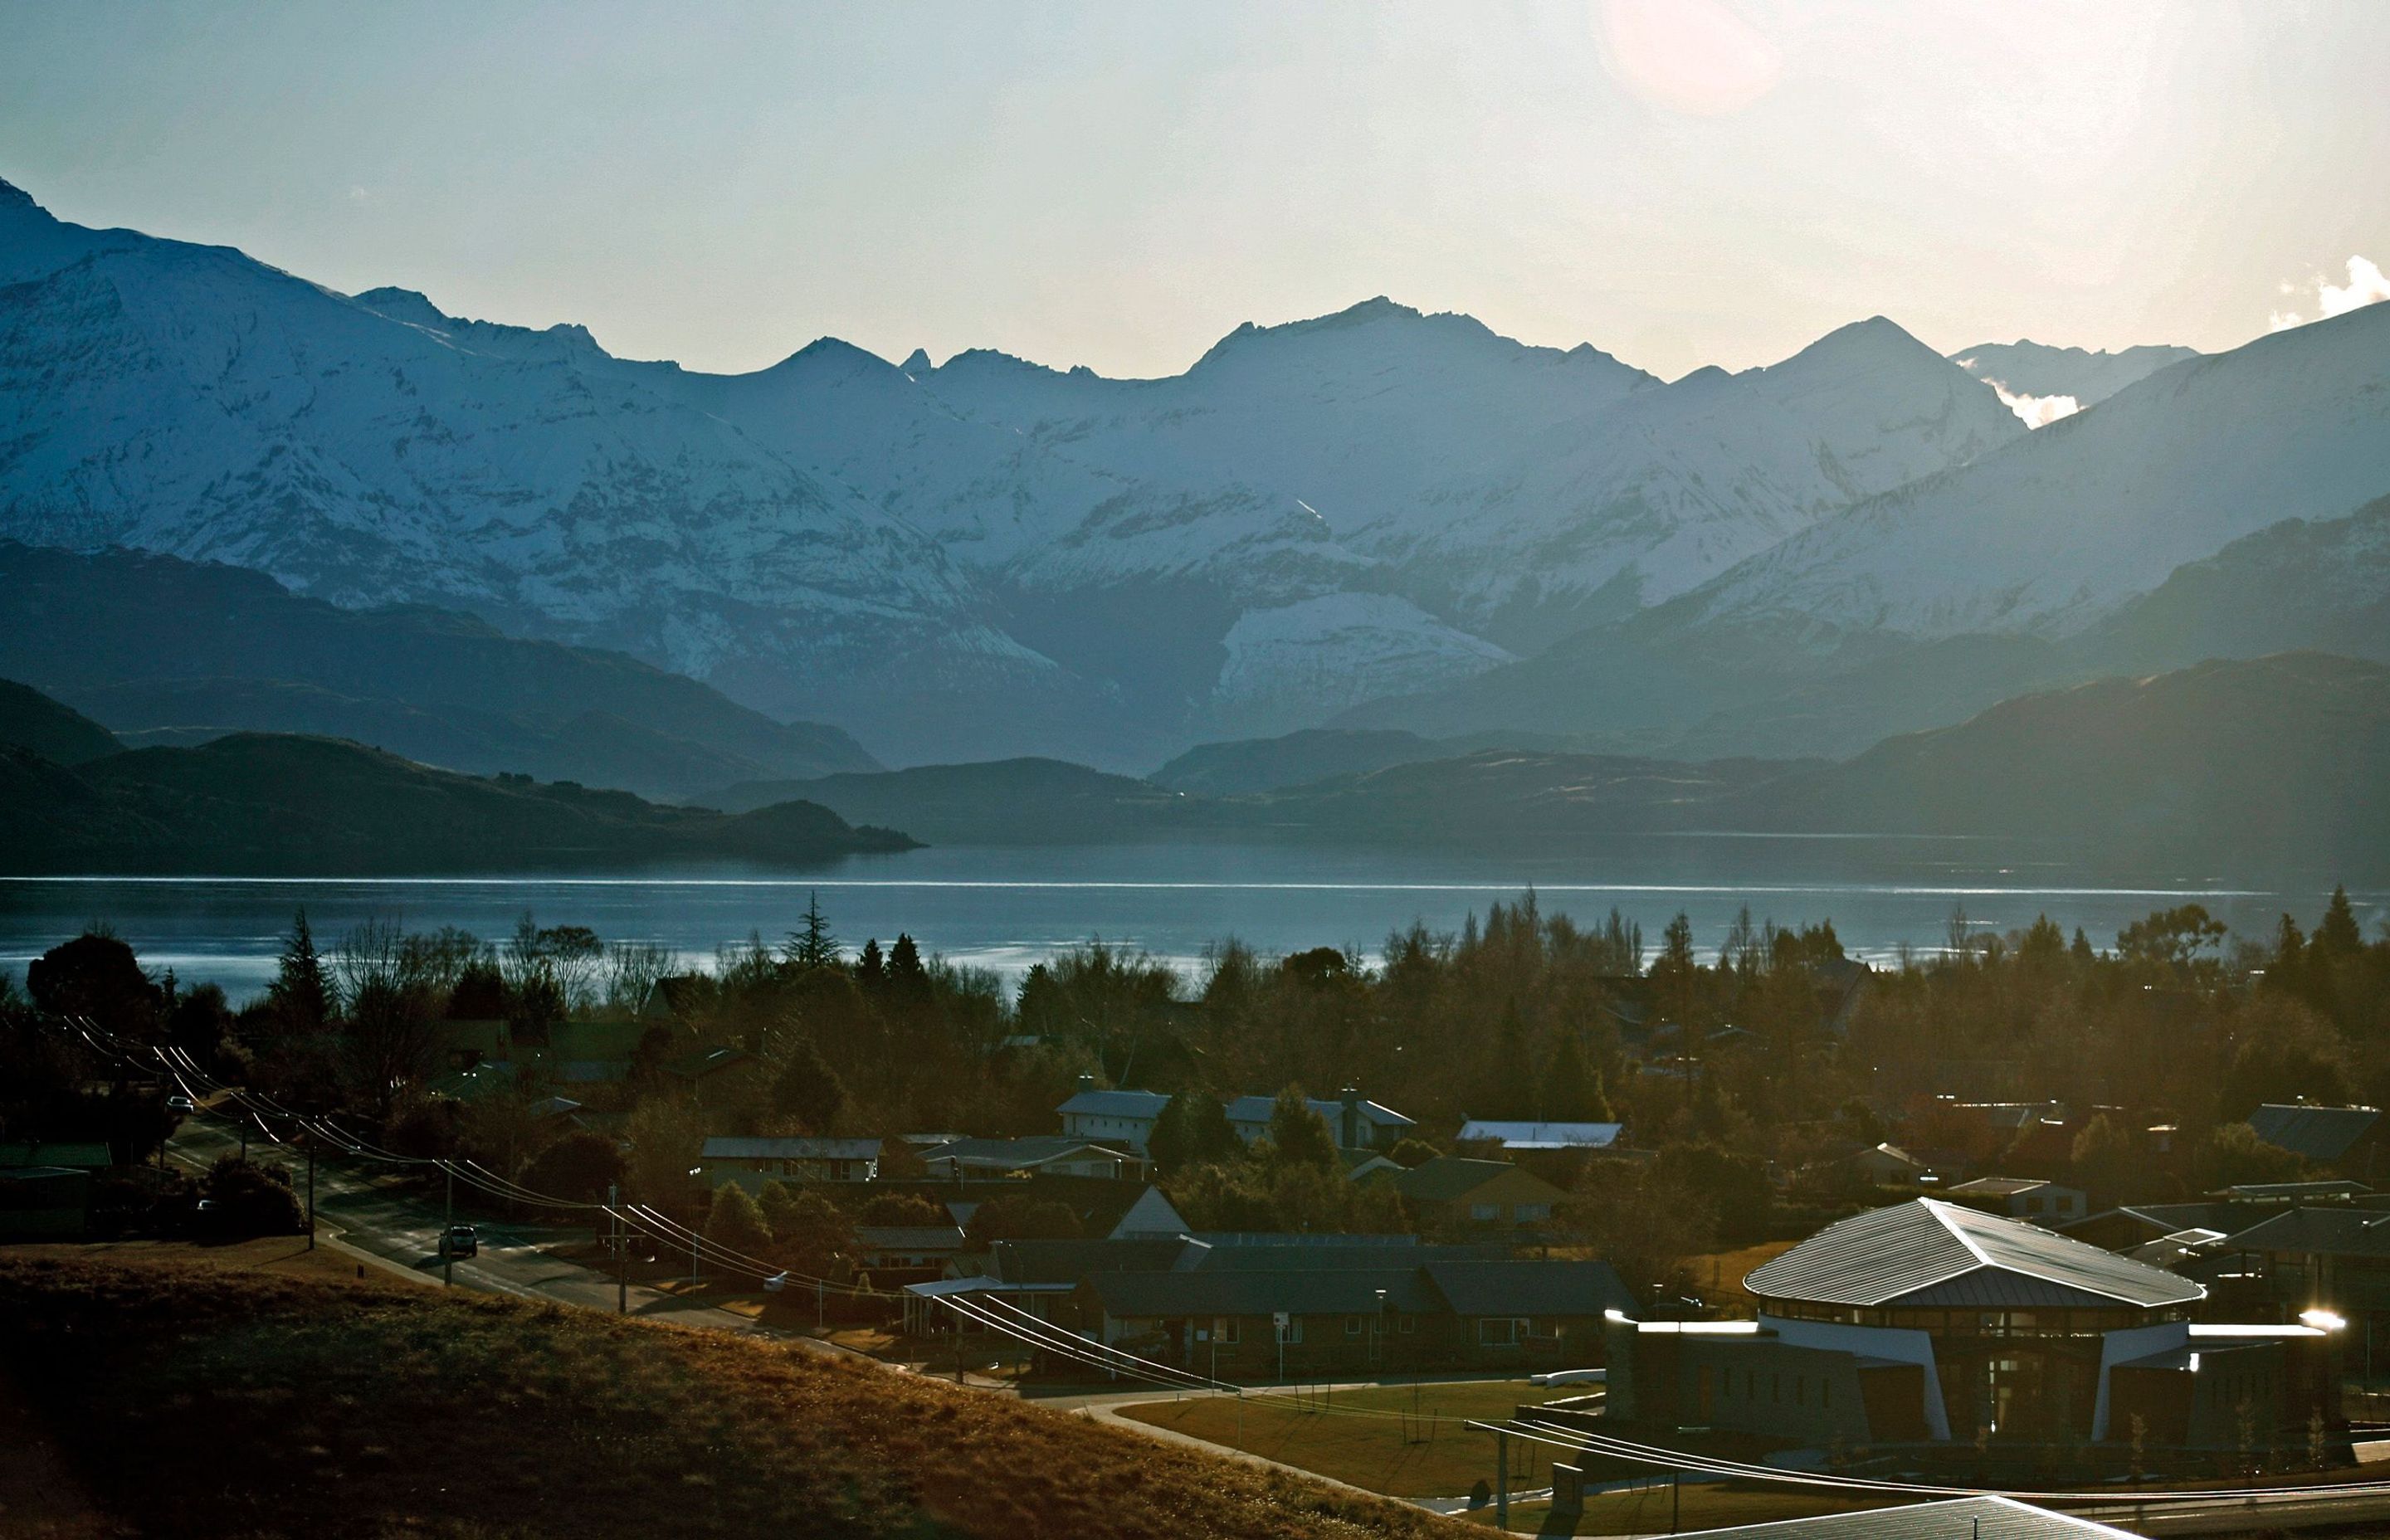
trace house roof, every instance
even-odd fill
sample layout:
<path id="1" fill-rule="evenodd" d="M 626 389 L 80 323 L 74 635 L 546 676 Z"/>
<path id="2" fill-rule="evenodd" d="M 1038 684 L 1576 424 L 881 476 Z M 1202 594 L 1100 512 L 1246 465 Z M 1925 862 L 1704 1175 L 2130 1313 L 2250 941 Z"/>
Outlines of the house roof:
<path id="1" fill-rule="evenodd" d="M 727 1046 L 719 1046 L 686 1055 L 672 1061 L 665 1067 L 670 1073 L 692 1080 L 749 1060 L 753 1057 L 742 1049 Z"/>
<path id="2" fill-rule="evenodd" d="M 2327 1163 L 2340 1159 L 2376 1124 L 2381 1115 L 2377 1110 L 2364 1107 L 2331 1108 L 2304 1105 L 2263 1104 L 2245 1120 L 2261 1140 L 2311 1161 Z"/>
<path id="3" fill-rule="evenodd" d="M 2233 1250 L 2343 1256 L 2390 1257 L 2390 1212 L 2336 1207 L 2317 1209 L 2302 1208 L 2281 1213 L 2229 1238 Z"/>
<path id="4" fill-rule="evenodd" d="M 1945 1190 L 1951 1196 L 1991 1197 L 2011 1197 L 2055 1186 L 2046 1179 L 1986 1176 L 1954 1185 Z"/>
<path id="5" fill-rule="evenodd" d="M 822 1160 L 870 1161 L 880 1158 L 880 1140 L 870 1138 L 806 1137 L 755 1137 L 717 1136 L 706 1137 L 700 1153 L 704 1160 Z"/>
<path id="6" fill-rule="evenodd" d="M 0 1145 L 0 1169 L 22 1170 L 40 1167 L 107 1168 L 114 1164 L 111 1147 L 104 1142 L 27 1142 Z"/>
<path id="7" fill-rule="evenodd" d="M 965 1242 L 963 1232 L 957 1226 L 856 1226 L 854 1233 L 858 1243 L 867 1249 L 908 1251 L 928 1251 L 960 1249 Z"/>
<path id="8" fill-rule="evenodd" d="M 1480 1160 L 1441 1155 L 1393 1179 L 1396 1188 L 1404 1197 L 1428 1202 L 1456 1201 L 1497 1180 L 1514 1174 L 1546 1190 L 1555 1200 L 1564 1196 L 1563 1190 L 1507 1161 Z"/>
<path id="9" fill-rule="evenodd" d="M 2091 1540 L 2095 1537 L 2127 1537 L 2130 1532 L 1999 1497 L 1982 1496 L 1689 1533 L 1684 1540 L 1927 1540 L 1947 1535 L 1951 1540 Z"/>
<path id="10" fill-rule="evenodd" d="M 1142 1163 L 1138 1157 L 1077 1137 L 1066 1136 L 1035 1136 L 1012 1138 L 960 1138 L 919 1151 L 925 1161 L 952 1160 L 970 1166 L 1014 1169 L 1032 1168 L 1085 1152 L 1091 1157 Z"/>
<path id="11" fill-rule="evenodd" d="M 1468 1120 L 1458 1136 L 1458 1142 L 1495 1141 L 1507 1149 L 1551 1149 L 1575 1148 L 1608 1149 L 1614 1145 L 1625 1126 L 1617 1122 L 1530 1122 L 1494 1120 Z"/>
<path id="12" fill-rule="evenodd" d="M 1234 1123 L 1267 1123 L 1275 1108 L 1276 1097 L 1246 1094 L 1227 1102 L 1226 1110 L 1228 1121 Z M 1378 1103 L 1365 1099 L 1356 1103 L 1356 1110 L 1364 1121 L 1376 1128 L 1415 1126 L 1415 1121 Z M 1306 1106 L 1329 1119 L 1332 1127 L 1343 1115 L 1343 1104 L 1341 1100 L 1306 1098 Z"/>
<path id="13" fill-rule="evenodd" d="M 1529 1316 L 1597 1315 L 1607 1310 L 1630 1310 L 1635 1299 L 1607 1261 L 1439 1261 L 1426 1263 L 1424 1271 L 1456 1313 L 1462 1315 L 1497 1315 Z"/>
<path id="14" fill-rule="evenodd" d="M 1760 1297 L 1865 1307 L 2097 1308 L 2122 1304 L 2148 1308 L 2187 1303 L 2205 1297 L 2204 1286 L 2020 1221 L 1929 1199 L 1921 1199 L 1842 1220 L 1760 1266 L 1745 1278 L 1745 1288 Z"/>
<path id="15" fill-rule="evenodd" d="M 1186 1272 L 1116 1272 L 1090 1276 L 1084 1285 L 1097 1296 L 1106 1314 L 1119 1318 L 1217 1315 L 1253 1316 L 1282 1311 L 1296 1315 L 1373 1314 L 1381 1307 L 1376 1290 L 1385 1290 L 1384 1308 L 1407 1313 L 1433 1312 L 1442 1304 L 1421 1269 L 1412 1266 L 1394 1268 L 1277 1271 L 1201 1269 Z"/>
<path id="16" fill-rule="evenodd" d="M 1072 1284 L 1095 1274 L 1121 1271 L 1150 1271 L 1200 1265 L 1208 1246 L 1180 1237 L 1111 1240 L 1008 1240 L 992 1243 L 989 1252 L 989 1274 L 1011 1282 Z"/>
<path id="17" fill-rule="evenodd" d="M 1129 1118 L 1158 1119 L 1171 1098 L 1163 1094 L 1137 1090 L 1081 1090 L 1058 1107 L 1060 1113 Z"/>
<path id="18" fill-rule="evenodd" d="M 2371 1193 L 2374 1189 L 2361 1183 L 2342 1179 L 2329 1179 L 2318 1181 L 2235 1185 L 2220 1190 L 2226 1200 L 2251 1203 L 2281 1203 L 2306 1200 L 2351 1199 Z"/>

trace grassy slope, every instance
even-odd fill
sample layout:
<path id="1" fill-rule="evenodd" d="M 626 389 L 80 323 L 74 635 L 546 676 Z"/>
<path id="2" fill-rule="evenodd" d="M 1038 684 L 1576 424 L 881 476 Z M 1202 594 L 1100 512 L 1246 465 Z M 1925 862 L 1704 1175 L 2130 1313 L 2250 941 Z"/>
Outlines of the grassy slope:
<path id="1" fill-rule="evenodd" d="M 297 1275 L 226 1269 L 122 1253 L 84 1257 L 0 1255 L 0 1362 L 62 1451 L 70 1474 L 137 1534 L 190 1535 L 674 1536 L 1424 1536 L 1451 1533 L 1442 1521 L 992 1396 L 729 1337 L 629 1323 L 559 1307 Z"/>
<path id="2" fill-rule="evenodd" d="M 1336 1392 L 1320 1411 L 1313 1401 L 1277 1395 L 1247 1396 L 1240 1409 L 1231 1398 L 1164 1400 L 1123 1408 L 1124 1416 L 1314 1471 L 1362 1487 L 1405 1496 L 1441 1497 L 1467 1495 L 1480 1478 L 1491 1483 L 1497 1470 L 1494 1438 L 1464 1428 L 1466 1420 L 1507 1420 L 1519 1406 L 1559 1395 L 1519 1380 L 1423 1384 L 1415 1396 L 1422 1418 L 1415 1424 L 1403 1419 L 1415 1404 L 1412 1387 L 1392 1386 Z M 1514 1491 L 1549 1485 L 1548 1472 L 1532 1455 L 1510 1476 Z"/>

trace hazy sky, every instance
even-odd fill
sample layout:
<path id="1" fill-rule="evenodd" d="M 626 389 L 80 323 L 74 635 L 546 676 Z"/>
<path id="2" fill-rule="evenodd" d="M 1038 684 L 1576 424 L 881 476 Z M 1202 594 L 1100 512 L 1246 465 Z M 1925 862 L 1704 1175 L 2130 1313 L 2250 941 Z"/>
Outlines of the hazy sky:
<path id="1" fill-rule="evenodd" d="M 1237 323 L 1316 315 L 1381 292 L 1428 310 L 1464 310 L 1527 341 L 1594 344 L 1663 375 L 1772 361 L 1841 322 L 1883 312 L 1943 350 L 2020 337 L 2102 348 L 2149 341 L 2235 346 L 2283 313 L 2314 314 L 2318 276 L 2345 284 L 2351 256 L 2390 265 L 2390 3 L 2294 5 L 1598 0 L 1574 5 L 1190 4 L 763 6 L 80 5 L 0 0 L 0 172 L 64 218 L 225 244 L 350 292 L 390 282 L 421 289 L 450 313 L 529 324 L 582 321 L 614 353 L 720 369 L 757 368 L 829 333 L 892 357 L 984 346 L 1117 375 L 1176 372 Z"/>

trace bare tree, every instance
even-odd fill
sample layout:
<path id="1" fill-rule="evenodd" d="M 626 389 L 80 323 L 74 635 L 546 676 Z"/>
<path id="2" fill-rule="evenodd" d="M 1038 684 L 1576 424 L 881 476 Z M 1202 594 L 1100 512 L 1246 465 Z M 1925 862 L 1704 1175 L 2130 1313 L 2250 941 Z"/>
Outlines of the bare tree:
<path id="1" fill-rule="evenodd" d="M 608 982 L 605 999 L 609 1008 L 634 1015 L 645 1008 L 658 982 L 674 970 L 674 953 L 658 943 L 644 942 L 617 942 L 607 952 Z"/>

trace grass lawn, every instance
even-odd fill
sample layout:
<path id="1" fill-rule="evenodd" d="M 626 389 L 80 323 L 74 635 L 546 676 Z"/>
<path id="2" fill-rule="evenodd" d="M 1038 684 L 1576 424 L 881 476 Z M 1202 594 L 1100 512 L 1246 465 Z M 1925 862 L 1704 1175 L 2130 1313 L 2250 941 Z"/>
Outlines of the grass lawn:
<path id="1" fill-rule="evenodd" d="M 33 1495 L 1 1490 L 0 1533 L 214 1537 L 357 1536 L 361 1540 L 745 1540 L 763 1534 L 863 1540 L 1011 1540 L 1016 1537 L 1425 1540 L 1456 1533 L 1446 1520 L 996 1396 L 752 1338 L 625 1320 L 605 1313 L 406 1285 L 238 1249 L 137 1247 L 0 1249 L 0 1439 L 19 1454 L 0 1461 L 0 1477 Z"/>
<path id="2" fill-rule="evenodd" d="M 1735 1250 L 1689 1258 L 1686 1269 L 1704 1299 L 1730 1307 L 1739 1305 L 1748 1314 L 1757 1302 L 1741 1288 L 1741 1281 L 1750 1272 L 1790 1249 L 1796 1241 L 1774 1240 Z"/>
<path id="3" fill-rule="evenodd" d="M 1146 1403 L 1122 1408 L 1124 1416 L 1393 1495 L 1427 1497 L 1465 1495 L 1481 1478 L 1491 1485 L 1497 1471 L 1494 1436 L 1464 1429 L 1467 1419 L 1506 1419 L 1521 1405 L 1554 1398 L 1554 1392 L 1522 1380 L 1433 1383 L 1417 1387 L 1418 1420 L 1392 1415 L 1411 1413 L 1416 1392 L 1407 1385 L 1336 1392 L 1327 1404 L 1334 1409 L 1312 1411 L 1313 1399 L 1276 1394 L 1247 1394 L 1240 1412 L 1236 1398 L 1211 1397 Z M 1514 1491 L 1548 1485 L 1548 1471 L 1531 1454 L 1510 1476 Z M 1390 1415 L 1358 1417 L 1357 1410 Z"/>

